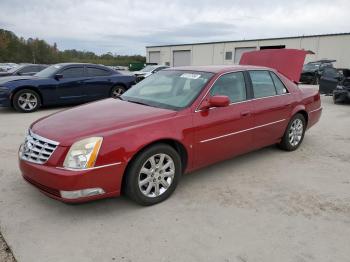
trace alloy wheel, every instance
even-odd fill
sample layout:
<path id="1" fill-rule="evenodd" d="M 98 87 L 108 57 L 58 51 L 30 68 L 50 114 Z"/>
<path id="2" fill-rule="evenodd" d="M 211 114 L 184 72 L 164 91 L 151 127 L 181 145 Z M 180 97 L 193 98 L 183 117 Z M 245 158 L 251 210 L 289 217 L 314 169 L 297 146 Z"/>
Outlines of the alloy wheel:
<path id="1" fill-rule="evenodd" d="M 150 198 L 158 197 L 168 190 L 174 179 L 175 171 L 175 167 L 173 159 L 169 155 L 161 153 L 162 154 L 156 154 L 147 159 L 142 166 L 140 170 L 138 178 L 138 182 L 139 188 L 143 195 Z"/>
<path id="2" fill-rule="evenodd" d="M 37 107 L 38 103 L 38 101 L 37 97 L 33 94 L 28 92 L 29 93 L 25 93 L 21 94 L 19 98 L 18 99 L 18 106 L 25 111 L 29 111 L 32 110 Z"/>
<path id="3" fill-rule="evenodd" d="M 304 129 L 303 123 L 301 119 L 297 118 L 292 122 L 292 123 L 289 130 L 289 142 L 293 147 L 297 146 L 300 142 L 301 141 Z"/>
<path id="4" fill-rule="evenodd" d="M 112 97 L 115 98 L 119 97 L 121 95 L 125 92 L 123 88 L 119 87 L 117 88 L 115 88 L 112 93 Z"/>

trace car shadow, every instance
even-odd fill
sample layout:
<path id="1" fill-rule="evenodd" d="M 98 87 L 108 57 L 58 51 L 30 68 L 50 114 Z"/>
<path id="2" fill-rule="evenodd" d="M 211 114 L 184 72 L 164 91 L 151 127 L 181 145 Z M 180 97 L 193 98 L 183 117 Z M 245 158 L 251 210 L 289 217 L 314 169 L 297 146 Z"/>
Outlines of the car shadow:
<path id="1" fill-rule="evenodd" d="M 235 168 L 239 168 L 257 160 L 263 156 L 283 152 L 275 146 L 271 146 L 262 149 L 214 164 L 202 169 L 183 175 L 179 184 L 173 195 L 167 200 L 154 206 L 141 206 L 123 195 L 116 197 L 75 204 L 67 204 L 50 198 L 38 192 L 32 201 L 38 202 L 45 208 L 56 210 L 61 217 L 68 219 L 69 217 L 82 216 L 92 218 L 98 216 L 106 216 L 110 215 L 121 216 L 126 216 L 131 213 L 140 212 L 146 209 L 150 209 L 155 208 L 156 210 L 166 208 L 170 208 L 171 205 L 182 199 L 181 195 L 185 192 L 191 190 L 195 183 L 200 183 L 204 184 L 209 183 L 215 178 L 219 179 L 219 176 L 227 177 L 227 172 L 223 172 L 223 170 L 231 170 Z M 231 176 L 235 176 L 235 172 L 228 174 Z M 44 198 L 48 198 L 45 201 Z"/>

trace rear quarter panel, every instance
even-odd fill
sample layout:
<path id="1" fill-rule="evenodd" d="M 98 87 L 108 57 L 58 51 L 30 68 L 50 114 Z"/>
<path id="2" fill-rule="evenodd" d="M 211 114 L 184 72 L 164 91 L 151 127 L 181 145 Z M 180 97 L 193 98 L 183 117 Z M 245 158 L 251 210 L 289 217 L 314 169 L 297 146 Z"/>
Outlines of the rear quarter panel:
<path id="1" fill-rule="evenodd" d="M 111 78 L 114 86 L 115 85 L 121 84 L 124 85 L 127 89 L 130 88 L 134 83 L 135 85 L 136 77 L 132 75 L 128 75 L 116 74 L 118 75 L 113 75 Z"/>

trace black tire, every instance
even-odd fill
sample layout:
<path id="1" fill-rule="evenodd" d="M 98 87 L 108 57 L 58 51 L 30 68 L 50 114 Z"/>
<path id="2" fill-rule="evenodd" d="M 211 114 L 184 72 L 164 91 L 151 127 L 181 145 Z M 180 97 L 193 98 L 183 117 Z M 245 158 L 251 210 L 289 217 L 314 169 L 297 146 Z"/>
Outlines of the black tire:
<path id="1" fill-rule="evenodd" d="M 119 97 L 122 94 L 126 91 L 126 88 L 123 86 L 118 85 L 114 86 L 111 90 L 110 95 L 110 97 L 115 98 Z"/>
<path id="2" fill-rule="evenodd" d="M 37 110 L 41 107 L 41 99 L 38 93 L 30 89 L 22 89 L 14 94 L 12 101 L 13 106 L 18 112 L 29 113 L 33 112 Z"/>
<path id="3" fill-rule="evenodd" d="M 136 202 L 141 205 L 147 206 L 159 203 L 165 200 L 172 194 L 176 187 L 181 176 L 182 170 L 180 157 L 176 150 L 170 146 L 166 144 L 156 144 L 140 152 L 131 162 L 125 175 L 124 191 L 130 198 Z M 141 168 L 150 163 L 149 159 L 154 156 L 158 156 L 160 154 L 164 154 L 168 157 L 170 157 L 173 162 L 172 168 L 173 166 L 175 168 L 174 173 L 168 188 L 166 189 L 160 184 L 160 180 L 158 181 L 160 174 L 155 172 L 147 175 L 141 172 Z M 150 179 L 151 181 L 146 183 L 143 187 L 148 188 L 150 185 L 155 187 L 148 193 L 155 195 L 153 197 L 145 195 L 147 190 L 146 189 L 143 193 L 138 182 L 145 179 Z M 157 196 L 155 192 L 156 188 L 154 182 L 158 183 L 158 188 L 162 187 L 165 191 Z M 160 159 L 158 159 L 158 166 L 160 162 Z M 143 178 L 140 176 L 146 176 Z M 151 191 L 154 189 L 154 192 Z M 149 167 L 153 169 L 153 167 Z"/>
<path id="4" fill-rule="evenodd" d="M 294 115 L 290 121 L 283 136 L 281 141 L 278 145 L 280 148 L 286 151 L 293 151 L 297 149 L 301 144 L 303 140 L 306 128 L 306 122 L 304 117 L 302 114 L 298 113 L 299 114 Z M 302 124 L 302 130 L 300 139 L 296 145 L 295 142 L 291 142 L 290 140 L 292 135 L 291 136 L 292 129 L 292 125 L 298 122 L 298 120 L 300 120 Z"/>

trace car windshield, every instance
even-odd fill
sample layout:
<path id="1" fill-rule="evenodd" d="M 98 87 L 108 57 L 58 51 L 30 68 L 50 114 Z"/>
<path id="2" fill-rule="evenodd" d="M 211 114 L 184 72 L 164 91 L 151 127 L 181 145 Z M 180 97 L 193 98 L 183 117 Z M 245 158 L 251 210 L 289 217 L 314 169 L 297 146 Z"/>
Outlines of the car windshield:
<path id="1" fill-rule="evenodd" d="M 122 95 L 121 99 L 131 102 L 139 103 L 155 107 L 177 110 L 185 108 L 191 104 L 198 96 L 206 84 L 213 75 L 213 73 L 193 71 L 167 70 L 165 71 L 161 71 L 145 79 L 134 86 Z"/>
<path id="2" fill-rule="evenodd" d="M 45 77 L 43 78 L 50 77 L 56 73 L 61 67 L 62 69 L 62 66 L 60 65 L 53 65 L 51 66 L 50 66 L 39 72 L 35 74 L 35 76 L 40 77 Z"/>
<path id="3" fill-rule="evenodd" d="M 157 66 L 153 66 L 149 65 L 147 66 L 141 70 L 139 71 L 144 72 L 152 72 L 155 68 L 156 70 Z"/>

